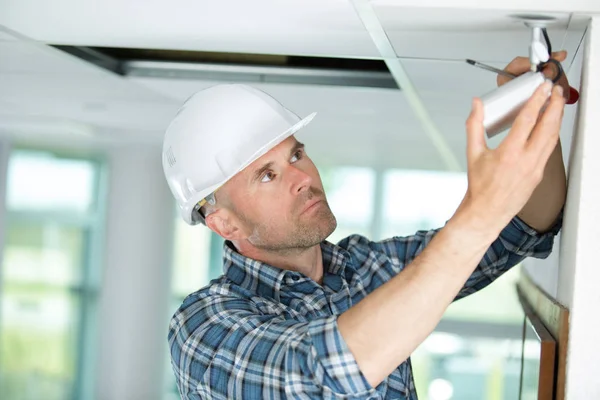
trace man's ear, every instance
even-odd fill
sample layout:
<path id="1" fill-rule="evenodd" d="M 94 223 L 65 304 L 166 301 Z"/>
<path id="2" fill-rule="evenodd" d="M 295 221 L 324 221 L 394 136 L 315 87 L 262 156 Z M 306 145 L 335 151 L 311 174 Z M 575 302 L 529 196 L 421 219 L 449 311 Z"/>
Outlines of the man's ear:
<path id="1" fill-rule="evenodd" d="M 240 225 L 240 221 L 236 218 L 227 209 L 221 208 L 207 215 L 205 220 L 207 227 L 211 229 L 225 240 L 234 241 L 244 238 L 244 231 Z"/>

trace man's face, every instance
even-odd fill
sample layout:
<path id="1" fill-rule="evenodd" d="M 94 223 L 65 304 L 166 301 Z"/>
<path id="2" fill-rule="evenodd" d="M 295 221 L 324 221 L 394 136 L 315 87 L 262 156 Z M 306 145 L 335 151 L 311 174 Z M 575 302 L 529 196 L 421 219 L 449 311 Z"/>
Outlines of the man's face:
<path id="1" fill-rule="evenodd" d="M 249 235 L 247 239 L 254 247 L 270 251 L 281 251 L 311 247 L 321 242 L 335 230 L 337 224 L 325 197 L 321 180 L 317 169 L 305 152 L 304 146 L 291 136 L 250 165 L 226 184 L 227 203 L 245 232 Z"/>

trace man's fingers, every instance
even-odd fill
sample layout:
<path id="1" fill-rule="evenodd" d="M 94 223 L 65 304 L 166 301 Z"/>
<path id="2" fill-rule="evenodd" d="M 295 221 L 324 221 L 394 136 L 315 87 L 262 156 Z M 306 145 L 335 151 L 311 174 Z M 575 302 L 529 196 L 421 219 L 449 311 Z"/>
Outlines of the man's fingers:
<path id="1" fill-rule="evenodd" d="M 552 58 L 560 62 L 562 62 L 566 60 L 567 55 L 567 51 L 563 50 L 555 52 L 552 52 L 551 57 Z"/>
<path id="2" fill-rule="evenodd" d="M 534 154 L 538 154 L 539 158 L 539 162 L 545 163 L 547 159 L 554 149 L 558 140 L 560 128 L 564 112 L 565 100 L 560 86 L 556 85 L 553 89 L 549 104 L 540 119 L 531 135 L 528 143 L 528 147 Z"/>
<path id="3" fill-rule="evenodd" d="M 546 81 L 541 85 L 540 85 L 531 97 L 517 116 L 508 136 L 505 141 L 522 144 L 526 142 L 535 126 L 539 116 L 540 111 L 546 102 L 551 92 L 552 86 L 552 82 Z"/>
<path id="4" fill-rule="evenodd" d="M 568 80 L 564 71 L 557 83 L 563 88 L 563 95 L 565 98 L 567 104 L 573 104 L 579 99 L 579 94 L 576 89 L 570 87 Z M 551 56 L 554 59 L 560 62 L 562 62 L 566 60 L 568 54 L 566 50 L 562 50 L 557 52 L 553 52 Z"/>
<path id="5" fill-rule="evenodd" d="M 511 61 L 504 69 L 504 71 L 508 72 L 514 75 L 518 76 L 530 70 L 530 63 L 529 58 L 525 57 L 517 57 Z M 500 86 L 512 79 L 503 75 L 497 75 L 497 85 Z"/>
<path id="6" fill-rule="evenodd" d="M 483 106 L 482 101 L 478 98 L 474 98 L 472 104 L 472 110 L 466 122 L 467 138 L 467 159 L 468 163 L 476 159 L 487 147 L 484 135 L 485 132 L 483 124 Z"/>
<path id="7" fill-rule="evenodd" d="M 529 71 L 531 66 L 529 58 L 520 56 L 512 60 L 503 70 L 517 76 L 521 75 L 526 72 Z M 567 56 L 567 51 L 561 50 L 562 51 L 552 52 L 550 57 L 560 62 L 565 61 Z M 510 80 L 512 78 L 501 75 L 497 75 L 497 85 L 501 86 Z"/>
<path id="8" fill-rule="evenodd" d="M 530 65 L 531 67 L 530 61 L 528 57 L 516 57 L 506 66 L 505 71 L 516 75 L 520 75 L 530 70 Z"/>

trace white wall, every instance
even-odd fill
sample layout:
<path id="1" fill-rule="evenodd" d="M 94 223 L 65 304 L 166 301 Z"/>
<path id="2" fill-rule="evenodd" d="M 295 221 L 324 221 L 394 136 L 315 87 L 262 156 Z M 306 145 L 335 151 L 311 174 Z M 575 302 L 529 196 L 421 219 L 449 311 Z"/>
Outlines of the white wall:
<path id="1" fill-rule="evenodd" d="M 587 32 L 582 54 L 577 57 L 581 66 L 575 64 L 570 76 L 576 77 L 578 71 L 582 68 L 581 87 L 581 99 L 572 137 L 568 169 L 569 187 L 562 236 L 558 252 L 544 262 L 530 263 L 527 268 L 534 280 L 559 301 L 570 309 L 570 323 L 567 365 L 566 399 L 600 399 L 600 364 L 597 359 L 600 354 L 600 344 L 597 339 L 600 326 L 598 311 L 600 304 L 600 269 L 598 265 L 598 248 L 600 241 L 600 165 L 600 78 L 600 16 L 593 18 Z"/>
<path id="2" fill-rule="evenodd" d="M 170 297 L 170 256 L 172 244 L 174 213 L 174 202 L 163 177 L 160 149 L 155 146 L 135 145 L 112 150 L 109 161 L 110 167 L 109 201 L 107 214 L 106 263 L 101 289 L 99 332 L 99 351 L 97 367 L 96 400 L 149 400 L 162 398 L 168 324 L 167 308 Z"/>
<path id="3" fill-rule="evenodd" d="M 558 298 L 559 264 L 559 260 L 562 253 L 568 256 L 574 236 L 574 231 L 570 226 L 574 220 L 570 218 L 565 218 L 563 231 L 556 237 L 553 253 L 546 260 L 529 259 L 524 262 L 525 268 L 534 281 L 552 297 Z M 577 170 L 573 170 L 572 162 L 576 162 L 577 158 L 572 157 L 573 145 L 577 124 L 580 101 L 576 104 L 566 106 L 561 131 L 562 152 L 567 171 L 569 183 L 568 203 L 565 209 L 569 208 L 569 214 L 573 213 L 572 209 L 575 203 L 571 198 L 578 187 L 578 181 Z M 584 51 L 584 47 L 582 44 L 571 65 L 564 65 L 570 85 L 581 92 L 581 75 Z M 569 307 L 569 302 L 562 302 Z M 568 279 L 564 275 L 562 279 Z"/>
<path id="4" fill-rule="evenodd" d="M 577 133 L 573 145 L 571 169 L 570 173 L 571 179 L 567 209 L 567 222 L 564 232 L 565 238 L 569 237 L 561 247 L 561 253 L 558 286 L 558 299 L 570 308 L 570 320 L 569 343 L 567 361 L 567 399 L 600 399 L 600 364 L 598 360 L 600 353 L 600 344 L 597 338 L 600 331 L 600 319 L 597 314 L 600 303 L 600 269 L 598 265 L 598 249 L 600 237 L 600 186 L 598 176 L 600 170 L 600 93 L 600 16 L 595 16 L 588 29 L 584 54 L 582 84 L 583 89 Z"/>

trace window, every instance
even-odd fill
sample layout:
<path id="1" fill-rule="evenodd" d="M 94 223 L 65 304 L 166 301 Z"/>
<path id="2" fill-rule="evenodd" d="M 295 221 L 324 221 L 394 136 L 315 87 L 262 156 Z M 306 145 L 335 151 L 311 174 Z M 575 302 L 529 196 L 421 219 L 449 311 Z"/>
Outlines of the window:
<path id="1" fill-rule="evenodd" d="M 361 234 L 370 237 L 374 210 L 375 173 L 371 168 L 351 167 L 336 167 L 319 170 L 329 205 L 338 222 L 337 229 L 327 240 L 334 243 L 352 234 Z"/>
<path id="2" fill-rule="evenodd" d="M 457 334 L 434 332 L 426 340 L 415 352 L 412 356 L 413 371 L 419 399 L 438 400 L 461 399 L 518 399 L 518 394 L 521 364 L 521 349 L 522 343 L 519 338 L 515 338 L 464 336 Z"/>
<path id="3" fill-rule="evenodd" d="M 175 236 L 173 258 L 173 276 L 172 291 L 179 301 L 189 294 L 196 291 L 207 284 L 209 280 L 210 268 L 211 231 L 201 225 L 197 226 L 188 226 L 177 213 L 175 228 Z"/>
<path id="4" fill-rule="evenodd" d="M 437 328 L 411 356 L 415 381 L 420 399 L 445 400 L 452 398 L 505 399 L 514 399 L 518 392 L 520 365 L 522 311 L 515 292 L 515 283 L 520 269 L 516 267 L 498 279 L 486 289 L 451 304 Z M 467 186 L 466 174 L 453 172 L 389 170 L 384 174 L 383 217 L 383 237 L 410 235 L 418 231 L 441 227 L 451 218 L 466 192 Z"/>
<path id="5" fill-rule="evenodd" d="M 84 372 L 89 376 L 89 365 L 83 362 L 91 352 L 89 340 L 91 333 L 89 327 L 94 318 L 93 307 L 98 281 L 93 272 L 98 270 L 101 215 L 102 208 L 98 201 L 101 172 L 100 163 L 91 160 L 62 157 L 51 153 L 18 150 L 12 152 L 9 159 L 6 195 L 6 217 L 2 275 L 0 326 L 0 398 L 19 400 L 40 399 L 59 400 L 83 396 Z"/>
<path id="6" fill-rule="evenodd" d="M 172 274 L 172 300 L 169 318 L 181 304 L 186 296 L 207 285 L 211 279 L 215 278 L 222 274 L 222 250 L 223 240 L 203 225 L 190 226 L 185 223 L 177 211 L 175 215 L 175 233 L 172 263 L 173 267 Z M 167 367 L 165 381 L 166 381 L 165 400 L 174 400 L 180 398 L 170 362 L 169 346 L 165 346 Z"/>
<path id="7" fill-rule="evenodd" d="M 431 171 L 390 170 L 384 173 L 384 198 L 383 202 L 384 222 L 382 233 L 382 238 L 396 236 L 411 235 L 420 230 L 428 230 L 434 228 L 442 227 L 453 214 L 460 203 L 467 189 L 467 179 L 465 173 L 459 173 Z"/>

